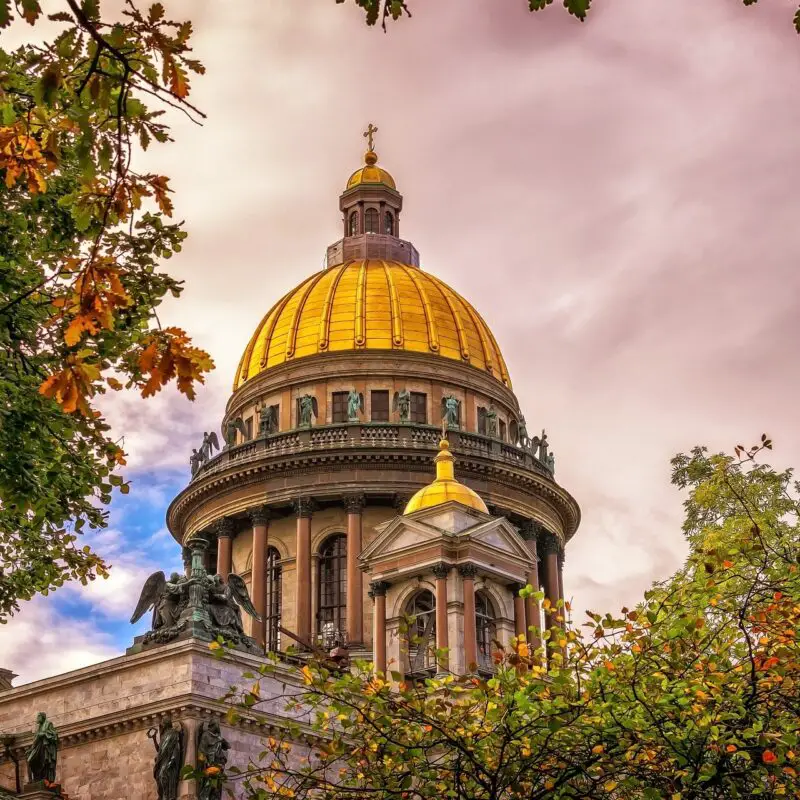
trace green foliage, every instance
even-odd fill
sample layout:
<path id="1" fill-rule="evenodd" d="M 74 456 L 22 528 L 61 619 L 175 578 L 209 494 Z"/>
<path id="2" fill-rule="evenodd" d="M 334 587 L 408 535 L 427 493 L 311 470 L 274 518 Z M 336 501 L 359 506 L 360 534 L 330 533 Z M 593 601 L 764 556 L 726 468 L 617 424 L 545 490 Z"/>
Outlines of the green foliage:
<path id="1" fill-rule="evenodd" d="M 368 663 L 340 673 L 324 662 L 311 662 L 287 678 L 285 666 L 267 665 L 228 695 L 235 720 L 282 700 L 294 721 L 264 743 L 264 751 L 239 775 L 230 773 L 227 780 L 242 780 L 248 798 L 292 797 L 337 800 L 347 797 L 416 800 L 438 797 L 472 800 L 526 800 L 566 798 L 606 798 L 610 800 L 659 800 L 800 797 L 797 763 L 800 726 L 800 583 L 797 560 L 800 544 L 798 490 L 790 471 L 776 472 L 756 459 L 771 443 L 764 437 L 761 445 L 733 456 L 712 455 L 700 448 L 673 460 L 673 482 L 687 491 L 685 527 L 692 548 L 683 569 L 648 592 L 637 608 L 614 615 L 588 612 L 583 636 L 566 623 L 543 634 L 550 649 L 547 669 L 543 649 L 532 654 L 525 640 L 513 640 L 509 649 L 497 653 L 494 675 L 441 677 L 414 683 L 398 672 L 376 676 Z"/>
<path id="2" fill-rule="evenodd" d="M 146 100 L 176 105 L 192 112 L 186 101 L 189 71 L 202 72 L 202 65 L 189 57 L 190 24 L 168 21 L 158 3 L 144 16 L 129 2 L 119 21 L 102 20 L 99 2 L 65 0 L 64 10 L 48 17 L 61 28 L 53 40 L 0 53 L 0 311 L 0 622 L 37 592 L 47 593 L 72 579 L 84 582 L 106 574 L 105 564 L 89 547 L 78 545 L 81 530 L 104 527 L 113 486 L 127 493 L 128 485 L 116 471 L 125 458 L 94 403 L 97 396 L 131 386 L 149 396 L 174 377 L 180 390 L 192 398 L 195 384 L 212 365 L 208 355 L 192 347 L 183 330 L 161 327 L 155 311 L 166 294 L 180 295 L 181 284 L 159 268 L 160 261 L 180 251 L 185 232 L 167 219 L 173 212 L 167 177 L 135 171 L 135 150 L 168 141 L 169 131 L 160 120 L 164 108 L 149 109 Z M 18 16 L 34 26 L 43 14 L 38 0 L 24 0 L 16 5 L 0 0 L 0 29 Z"/>

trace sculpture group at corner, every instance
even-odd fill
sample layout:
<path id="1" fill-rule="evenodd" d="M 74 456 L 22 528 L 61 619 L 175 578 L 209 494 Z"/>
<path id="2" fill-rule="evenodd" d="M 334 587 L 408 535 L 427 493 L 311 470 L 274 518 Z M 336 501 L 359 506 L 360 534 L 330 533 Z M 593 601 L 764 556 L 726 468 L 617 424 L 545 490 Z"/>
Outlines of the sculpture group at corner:
<path id="1" fill-rule="evenodd" d="M 232 572 L 224 582 L 220 575 L 209 575 L 202 563 L 203 552 L 193 553 L 192 571 L 188 577 L 173 573 L 168 581 L 163 571 L 153 573 L 145 582 L 130 623 L 136 623 L 149 609 L 153 612 L 151 629 L 136 641 L 142 645 L 163 644 L 183 636 L 190 636 L 210 641 L 220 636 L 241 649 L 258 652 L 255 641 L 245 634 L 242 622 L 242 609 L 258 622 L 263 621 L 252 604 L 244 579 Z"/>

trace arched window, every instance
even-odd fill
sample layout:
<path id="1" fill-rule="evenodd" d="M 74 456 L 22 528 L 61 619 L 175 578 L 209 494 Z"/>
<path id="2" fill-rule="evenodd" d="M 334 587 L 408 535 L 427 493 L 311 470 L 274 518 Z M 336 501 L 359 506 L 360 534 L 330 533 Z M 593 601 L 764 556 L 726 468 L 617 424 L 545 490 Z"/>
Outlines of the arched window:
<path id="1" fill-rule="evenodd" d="M 365 212 L 365 220 L 364 229 L 365 233 L 375 234 L 378 233 L 379 220 L 378 219 L 378 211 L 374 208 L 367 208 Z"/>
<path id="2" fill-rule="evenodd" d="M 348 236 L 354 236 L 358 234 L 358 211 L 352 211 L 349 216 L 348 227 Z"/>
<path id="3" fill-rule="evenodd" d="M 269 547 L 267 551 L 266 566 L 265 641 L 267 652 L 278 652 L 280 648 L 280 634 L 282 598 L 282 569 L 279 551 L 273 547 Z"/>
<path id="4" fill-rule="evenodd" d="M 407 637 L 408 657 L 408 673 L 412 675 L 428 674 L 436 669 L 435 647 L 436 643 L 436 624 L 435 599 L 433 593 L 428 590 L 423 590 L 414 595 L 406 609 L 406 615 L 412 618 L 409 625 Z"/>
<path id="5" fill-rule="evenodd" d="M 394 217 L 391 211 L 386 211 L 385 214 L 384 229 L 384 233 L 391 236 L 395 236 L 394 221 Z"/>
<path id="6" fill-rule="evenodd" d="M 475 593 L 476 629 L 477 659 L 479 668 L 485 670 L 493 669 L 492 653 L 493 649 L 493 641 L 496 637 L 495 615 L 491 602 L 483 593 Z"/>
<path id="7" fill-rule="evenodd" d="M 344 642 L 344 635 L 346 631 L 346 609 L 347 575 L 346 564 L 347 542 L 345 534 L 336 534 L 325 541 L 320 550 L 319 567 L 319 610 L 318 614 L 319 632 L 322 637 L 324 648 L 332 647 Z"/>

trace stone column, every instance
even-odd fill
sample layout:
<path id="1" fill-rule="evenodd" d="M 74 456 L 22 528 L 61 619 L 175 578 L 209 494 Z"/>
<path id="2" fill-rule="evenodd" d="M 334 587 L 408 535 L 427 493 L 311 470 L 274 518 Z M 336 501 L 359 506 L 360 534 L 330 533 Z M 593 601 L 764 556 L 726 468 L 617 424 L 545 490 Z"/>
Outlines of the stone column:
<path id="1" fill-rule="evenodd" d="M 184 567 L 185 577 L 190 577 L 191 575 L 192 563 L 191 550 L 187 547 L 182 547 L 182 556 Z"/>
<path id="2" fill-rule="evenodd" d="M 297 636 L 310 647 L 312 643 L 312 606 L 311 533 L 312 500 L 306 498 L 300 498 L 294 501 L 294 508 L 296 515 L 296 592 Z"/>
<path id="3" fill-rule="evenodd" d="M 359 558 L 362 548 L 362 511 L 365 504 L 365 495 L 353 495 L 345 497 L 344 501 L 347 512 L 347 599 L 347 608 L 346 613 L 348 646 L 362 644 L 364 640 L 363 631 L 363 574 L 360 568 Z"/>
<path id="4" fill-rule="evenodd" d="M 533 565 L 528 575 L 528 582 L 534 592 L 539 592 L 539 581 L 537 535 L 540 526 L 531 519 L 522 526 L 521 533 L 531 555 Z M 531 595 L 525 599 L 526 613 L 526 637 L 534 651 L 542 645 L 539 637 L 530 633 L 530 627 L 541 628 L 541 616 L 539 602 Z"/>
<path id="5" fill-rule="evenodd" d="M 197 763 L 197 743 L 199 724 L 199 720 L 193 717 L 189 717 L 182 720 L 185 731 L 184 735 L 185 751 L 184 766 L 189 766 L 196 767 Z M 193 780 L 182 780 L 179 785 L 178 796 L 180 800 L 189 800 L 197 797 L 197 781 Z"/>
<path id="6" fill-rule="evenodd" d="M 252 602 L 259 615 L 263 618 L 265 614 L 266 602 L 266 558 L 269 516 L 268 511 L 264 508 L 256 508 L 249 511 L 252 527 L 251 591 Z M 265 647 L 265 624 L 253 622 L 253 637 L 260 647 Z"/>
<path id="7" fill-rule="evenodd" d="M 438 651 L 449 648 L 447 601 L 447 578 L 452 566 L 442 562 L 433 567 L 432 571 L 435 578 L 435 596 L 436 606 L 435 610 L 436 624 L 436 647 Z M 447 671 L 449 667 L 449 656 L 443 656 L 440 660 L 439 667 L 440 671 Z"/>
<path id="8" fill-rule="evenodd" d="M 550 602 L 550 608 L 545 615 L 545 623 L 548 630 L 558 624 L 557 617 L 560 613 L 557 608 L 558 601 L 560 597 L 558 575 L 558 557 L 559 543 L 557 537 L 551 533 L 546 531 L 539 536 L 538 546 L 542 556 L 543 577 L 544 595 Z"/>
<path id="9" fill-rule="evenodd" d="M 387 666 L 386 618 L 386 593 L 391 584 L 384 581 L 375 581 L 370 584 L 370 595 L 374 601 L 374 631 L 373 658 L 376 671 L 385 675 Z"/>
<path id="10" fill-rule="evenodd" d="M 563 577 L 563 571 L 565 560 L 565 549 L 560 547 L 558 555 L 558 572 L 559 594 L 560 599 L 565 600 L 564 584 Z M 566 618 L 566 613 L 564 610 L 563 614 Z"/>
<path id="11" fill-rule="evenodd" d="M 464 634 L 465 668 L 466 672 L 474 671 L 477 667 L 477 644 L 475 594 L 474 580 L 478 570 L 473 564 L 466 564 L 459 567 L 459 573 L 462 579 L 463 598 Z"/>
<path id="12" fill-rule="evenodd" d="M 228 576 L 232 571 L 232 542 L 235 528 L 232 520 L 227 518 L 222 518 L 216 524 L 215 529 L 217 540 L 217 560 L 216 573 L 222 576 L 223 580 L 227 581 Z"/>
<path id="13" fill-rule="evenodd" d="M 515 637 L 526 636 L 526 615 L 525 600 L 521 597 L 519 593 L 523 587 L 523 584 L 513 583 L 508 586 L 513 595 L 514 605 Z"/>

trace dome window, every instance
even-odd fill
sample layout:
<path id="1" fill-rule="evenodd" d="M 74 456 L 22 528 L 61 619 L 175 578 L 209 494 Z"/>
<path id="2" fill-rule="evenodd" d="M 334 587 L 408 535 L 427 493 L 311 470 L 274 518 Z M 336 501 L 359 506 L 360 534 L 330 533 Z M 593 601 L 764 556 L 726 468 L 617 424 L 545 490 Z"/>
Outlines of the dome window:
<path id="1" fill-rule="evenodd" d="M 379 231 L 378 211 L 372 207 L 365 210 L 365 224 L 364 229 L 366 234 L 377 234 Z"/>
<path id="2" fill-rule="evenodd" d="M 349 216 L 348 227 L 348 236 L 354 236 L 358 234 L 358 211 L 352 211 Z"/>
<path id="3" fill-rule="evenodd" d="M 266 566 L 266 592 L 265 617 L 266 637 L 265 642 L 267 652 L 278 652 L 280 648 L 281 603 L 282 568 L 280 561 L 280 554 L 276 548 L 270 546 L 267 551 Z"/>
<path id="4" fill-rule="evenodd" d="M 385 214 L 384 232 L 386 235 L 395 236 L 394 216 L 391 211 L 386 211 Z"/>
<path id="5" fill-rule="evenodd" d="M 343 636 L 346 629 L 346 603 L 347 583 L 346 562 L 347 546 L 346 535 L 337 534 L 328 538 L 320 549 L 319 566 L 319 610 L 318 617 L 320 634 L 325 648 L 330 648 L 343 643 Z"/>

